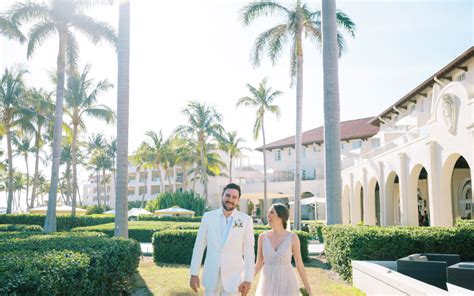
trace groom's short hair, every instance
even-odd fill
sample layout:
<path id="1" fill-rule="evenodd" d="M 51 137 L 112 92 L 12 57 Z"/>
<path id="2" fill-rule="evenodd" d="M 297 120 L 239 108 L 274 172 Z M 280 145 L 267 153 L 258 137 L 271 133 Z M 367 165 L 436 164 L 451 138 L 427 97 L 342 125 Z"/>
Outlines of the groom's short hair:
<path id="1" fill-rule="evenodd" d="M 240 186 L 234 183 L 230 183 L 226 185 L 223 190 L 222 195 L 223 196 L 226 190 L 229 189 L 233 189 L 237 190 L 239 194 L 239 199 L 241 195 L 241 190 Z"/>

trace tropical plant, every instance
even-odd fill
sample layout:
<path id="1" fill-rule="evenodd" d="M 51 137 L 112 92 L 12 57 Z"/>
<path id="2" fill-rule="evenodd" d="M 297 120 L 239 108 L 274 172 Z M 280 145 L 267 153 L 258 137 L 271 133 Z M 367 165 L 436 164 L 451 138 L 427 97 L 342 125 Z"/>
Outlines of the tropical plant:
<path id="1" fill-rule="evenodd" d="M 93 171 L 96 175 L 96 185 L 97 201 L 99 207 L 100 205 L 100 174 L 105 162 L 104 159 L 106 152 L 105 150 L 106 146 L 106 141 L 103 134 L 97 133 L 98 134 L 93 134 L 89 137 L 87 145 L 88 153 L 90 155 L 89 162 L 89 166 Z"/>
<path id="2" fill-rule="evenodd" d="M 56 202 L 61 150 L 63 107 L 66 60 L 70 67 L 74 68 L 78 59 L 79 51 L 76 35 L 72 29 L 82 32 L 95 44 L 102 40 L 107 41 L 115 46 L 117 41 L 115 30 L 107 23 L 98 21 L 85 14 L 85 10 L 90 8 L 100 1 L 68 0 L 52 0 L 48 3 L 37 3 L 30 1 L 14 4 L 8 12 L 9 17 L 13 23 L 21 25 L 28 23 L 35 22 L 28 36 L 27 57 L 31 58 L 36 48 L 56 33 L 59 39 L 56 74 L 57 79 L 56 90 L 55 118 L 53 142 L 53 159 L 51 171 L 51 186 L 49 196 L 47 217 L 44 228 L 45 232 L 56 232 Z"/>
<path id="3" fill-rule="evenodd" d="M 63 195 L 66 194 L 66 198 L 65 202 L 68 206 L 70 204 L 72 187 L 71 185 L 72 171 L 71 173 L 72 157 L 72 150 L 71 146 L 70 139 L 65 138 L 63 141 L 61 152 L 60 164 L 66 164 L 65 172 L 64 170 L 63 175 L 63 186 L 59 186 L 60 191 Z"/>
<path id="4" fill-rule="evenodd" d="M 274 65 L 280 56 L 285 46 L 289 42 L 291 45 L 290 58 L 290 75 L 293 80 L 296 76 L 296 110 L 295 159 L 295 227 L 299 231 L 301 220 L 301 207 L 300 203 L 301 195 L 301 179 L 302 113 L 303 91 L 303 37 L 307 37 L 320 48 L 322 38 L 321 29 L 321 10 L 311 10 L 302 0 L 296 0 L 292 7 L 286 7 L 276 2 L 270 1 L 259 1 L 253 2 L 245 6 L 241 11 L 242 15 L 241 17 L 244 25 L 249 25 L 257 18 L 261 16 L 278 15 L 284 18 L 283 22 L 262 33 L 257 37 L 254 48 L 252 53 L 254 66 L 258 66 L 262 59 L 262 54 L 266 51 Z M 355 24 L 345 13 L 337 11 L 337 25 L 352 36 L 354 36 Z M 345 40 L 343 34 L 338 32 L 337 39 L 340 53 L 345 49 Z"/>
<path id="5" fill-rule="evenodd" d="M 130 36 L 130 4 L 129 0 L 124 0 L 120 2 L 119 15 L 118 57 L 117 102 L 117 171 L 116 196 L 116 211 L 114 235 L 128 238 L 128 218 L 127 201 L 128 196 L 127 192 L 128 182 L 128 129 L 129 107 L 129 58 Z"/>
<path id="6" fill-rule="evenodd" d="M 246 147 L 239 146 L 246 141 L 242 138 L 238 137 L 237 131 L 230 131 L 232 132 L 227 132 L 224 136 L 222 140 L 219 144 L 219 148 L 223 151 L 225 151 L 229 157 L 229 165 L 228 169 L 229 175 L 229 182 L 232 182 L 232 173 L 233 159 L 237 156 L 241 156 L 244 150 L 251 150 Z"/>
<path id="7" fill-rule="evenodd" d="M 18 42 L 23 43 L 27 40 L 26 39 L 22 33 L 18 28 L 18 26 L 7 17 L 0 15 L 0 35 L 2 35 L 10 39 L 20 41 Z"/>
<path id="8" fill-rule="evenodd" d="M 76 212 L 77 178 L 77 141 L 82 131 L 86 131 L 86 125 L 84 121 L 86 117 L 93 118 L 104 121 L 107 123 L 113 123 L 115 120 L 115 113 L 106 105 L 97 104 L 98 96 L 112 88 L 112 84 L 105 80 L 100 81 L 96 83 L 93 79 L 89 78 L 91 65 L 86 65 L 82 73 L 71 71 L 68 80 L 65 96 L 65 114 L 69 117 L 72 130 L 72 141 L 71 145 L 72 163 L 72 172 L 73 176 L 72 185 L 72 210 L 71 215 L 75 216 Z"/>
<path id="9" fill-rule="evenodd" d="M 14 136 L 15 130 L 22 118 L 27 118 L 31 113 L 26 104 L 26 90 L 23 79 L 24 75 L 28 72 L 21 66 L 10 68 L 5 70 L 1 78 L 0 91 L 0 116 L 1 124 L 6 135 L 7 139 L 8 169 L 8 182 L 7 213 L 10 214 L 12 210 L 13 194 L 13 156 L 12 143 Z"/>
<path id="10" fill-rule="evenodd" d="M 259 137 L 261 131 L 262 135 L 263 146 L 262 146 L 264 169 L 264 197 L 263 204 L 264 210 L 260 212 L 263 220 L 267 212 L 268 203 L 267 198 L 267 185 L 266 152 L 265 126 L 264 122 L 266 113 L 275 114 L 278 119 L 280 116 L 280 109 L 278 105 L 274 104 L 276 98 L 282 95 L 282 92 L 278 90 L 274 91 L 272 88 L 267 86 L 267 80 L 265 77 L 259 84 L 258 88 L 257 88 L 247 83 L 247 87 L 251 95 L 239 99 L 236 106 L 249 106 L 257 108 L 253 130 L 253 136 L 256 141 Z"/>
<path id="11" fill-rule="evenodd" d="M 140 208 L 143 208 L 144 206 L 145 197 L 147 193 L 147 188 L 148 170 L 156 167 L 158 161 L 157 156 L 151 145 L 150 147 L 146 142 L 143 142 L 133 154 L 129 157 L 130 163 L 136 166 L 137 173 L 143 170 L 147 173 L 144 184 L 145 190 L 142 195 L 142 198 Z M 155 132 L 149 132 L 146 134 L 150 133 L 150 137 L 157 136 Z M 161 131 L 159 136 L 161 139 Z"/>
<path id="12" fill-rule="evenodd" d="M 193 101 L 188 103 L 186 108 L 182 111 L 186 117 L 187 125 L 178 126 L 175 132 L 182 135 L 186 135 L 195 139 L 197 143 L 197 147 L 200 154 L 200 161 L 201 181 L 204 187 L 203 194 L 204 198 L 208 201 L 208 177 L 206 173 L 207 171 L 207 159 L 206 157 L 208 145 L 212 136 L 215 140 L 219 141 L 222 136 L 224 129 L 221 124 L 222 117 L 213 106 L 209 106 L 201 102 Z"/>
<path id="13" fill-rule="evenodd" d="M 19 156 L 23 157 L 25 161 L 26 171 L 26 204 L 28 210 L 30 204 L 28 203 L 29 191 L 29 185 L 30 177 L 28 159 L 29 154 L 34 152 L 34 148 L 31 144 L 31 138 L 27 135 L 23 133 L 19 136 L 13 137 L 13 143 L 16 148 L 14 152 L 14 156 Z"/>
<path id="14" fill-rule="evenodd" d="M 53 127 L 53 120 L 52 115 L 54 111 L 54 104 L 51 98 L 52 94 L 42 89 L 36 89 L 34 88 L 29 90 L 29 104 L 33 112 L 33 118 L 31 118 L 31 123 L 33 127 L 34 139 L 34 144 L 35 162 L 30 203 L 30 208 L 35 207 L 35 203 L 39 182 L 38 178 L 39 174 L 39 162 L 41 158 L 40 154 L 41 150 L 48 138 L 47 134 L 50 134 Z"/>

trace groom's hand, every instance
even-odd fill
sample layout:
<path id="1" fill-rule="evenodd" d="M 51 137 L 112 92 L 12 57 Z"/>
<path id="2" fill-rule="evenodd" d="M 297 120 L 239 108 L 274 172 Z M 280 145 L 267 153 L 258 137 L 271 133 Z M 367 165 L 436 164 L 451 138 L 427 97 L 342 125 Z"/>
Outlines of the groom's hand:
<path id="1" fill-rule="evenodd" d="M 251 283 L 246 281 L 242 283 L 239 286 L 239 291 L 241 294 L 241 295 L 245 296 L 249 293 L 251 285 Z"/>
<path id="2" fill-rule="evenodd" d="M 200 283 L 199 276 L 192 275 L 190 281 L 190 286 L 197 294 L 199 287 L 200 289 Z"/>

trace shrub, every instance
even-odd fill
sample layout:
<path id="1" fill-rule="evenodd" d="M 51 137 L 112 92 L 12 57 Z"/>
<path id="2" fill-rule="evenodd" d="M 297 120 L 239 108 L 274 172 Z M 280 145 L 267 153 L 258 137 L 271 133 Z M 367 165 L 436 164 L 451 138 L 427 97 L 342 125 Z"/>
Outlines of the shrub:
<path id="1" fill-rule="evenodd" d="M 97 225 L 101 224 L 114 222 L 115 218 L 114 215 L 88 215 L 84 216 L 78 216 L 74 217 L 68 216 L 57 216 L 57 231 L 68 231 L 73 228 L 78 227 Z M 45 219 L 46 215 L 40 214 L 5 214 L 0 216 L 0 224 L 21 224 L 36 225 L 43 226 Z"/>
<path id="2" fill-rule="evenodd" d="M 165 221 L 184 222 L 201 222 L 202 216 L 189 217 L 169 216 L 165 216 L 145 215 L 139 215 L 139 221 Z"/>
<path id="3" fill-rule="evenodd" d="M 395 260 L 409 255 L 415 253 L 452 253 L 461 255 L 461 260 L 465 261 L 474 260 L 474 252 L 471 251 L 474 244 L 474 232 L 471 228 L 457 227 L 387 227 L 365 226 L 336 225 L 324 227 L 323 231 L 325 239 L 325 251 L 328 260 L 331 265 L 341 276 L 344 280 L 351 280 L 351 260 Z"/>
<path id="4" fill-rule="evenodd" d="M 172 223 L 174 222 L 140 221 L 130 221 L 128 224 L 129 239 L 130 238 L 134 239 L 140 242 L 152 242 L 153 233 L 166 230 L 173 229 L 199 229 L 199 223 L 179 222 Z M 73 232 L 101 232 L 105 234 L 110 237 L 114 237 L 114 231 L 115 223 L 108 223 L 110 224 L 105 224 L 87 227 L 81 227 L 72 229 Z"/>
<path id="5" fill-rule="evenodd" d="M 153 256 L 156 263 L 190 264 L 195 240 L 197 235 L 197 230 L 168 230 L 166 231 L 156 232 L 153 236 Z M 308 245 L 308 241 L 310 237 L 308 233 L 300 231 L 295 232 L 300 237 L 301 247 L 301 253 L 303 261 L 306 262 L 309 260 Z M 256 255 L 258 237 L 263 231 L 258 229 L 255 233 L 255 253 Z"/>
<path id="6" fill-rule="evenodd" d="M 6 232 L 4 231 L 10 232 L 14 231 L 31 232 L 39 232 L 43 231 L 43 228 L 40 226 L 36 225 L 16 224 L 0 224 L 0 232 Z"/>
<path id="7" fill-rule="evenodd" d="M 159 194 L 156 199 L 148 201 L 145 209 L 153 213 L 156 210 L 169 208 L 174 206 L 178 206 L 182 208 L 194 211 L 196 216 L 202 216 L 206 208 L 206 200 L 198 194 L 192 191 L 186 191 L 182 192 L 164 192 Z"/>
<path id="8" fill-rule="evenodd" d="M 71 233 L 35 234 L 4 232 L 0 234 L 0 271 L 2 275 L 16 265 L 16 269 L 2 278 L 0 286 L 0 294 L 15 295 L 71 295 L 72 291 L 76 295 L 118 295 L 130 293 L 133 277 L 136 272 L 141 252 L 139 243 L 135 241 L 121 238 L 109 238 L 99 233 Z M 68 290 L 61 290 L 60 286 L 65 286 Z M 33 283 L 42 283 L 37 285 Z"/>
<path id="9" fill-rule="evenodd" d="M 326 226 L 324 222 L 318 221 L 313 221 L 309 222 L 305 222 L 306 226 L 307 224 L 308 231 L 312 239 L 316 239 L 320 242 L 318 243 L 324 243 L 323 231 L 322 231 L 325 226 Z"/>
<path id="10" fill-rule="evenodd" d="M 104 212 L 104 210 L 101 206 L 95 205 L 90 205 L 92 206 L 87 206 L 86 209 L 87 210 L 86 215 L 101 214 L 105 213 Z"/>
<path id="11" fill-rule="evenodd" d="M 456 222 L 456 226 L 459 227 L 467 227 L 474 228 L 474 220 L 457 219 Z"/>

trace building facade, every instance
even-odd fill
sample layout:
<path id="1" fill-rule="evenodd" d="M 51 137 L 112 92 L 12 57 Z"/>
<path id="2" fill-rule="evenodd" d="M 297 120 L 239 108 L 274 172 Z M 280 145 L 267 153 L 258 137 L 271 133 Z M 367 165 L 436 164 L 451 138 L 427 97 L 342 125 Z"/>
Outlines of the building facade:
<path id="1" fill-rule="evenodd" d="M 473 212 L 472 185 L 472 177 L 474 173 L 474 47 L 471 47 L 369 122 L 381 130 L 371 139 L 378 139 L 380 144 L 345 163 L 342 173 L 343 186 L 342 191 L 343 219 L 345 223 L 357 224 L 362 221 L 369 225 L 413 225 L 452 226 L 456 218 L 472 219 Z"/>

